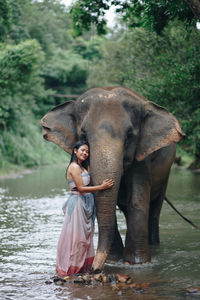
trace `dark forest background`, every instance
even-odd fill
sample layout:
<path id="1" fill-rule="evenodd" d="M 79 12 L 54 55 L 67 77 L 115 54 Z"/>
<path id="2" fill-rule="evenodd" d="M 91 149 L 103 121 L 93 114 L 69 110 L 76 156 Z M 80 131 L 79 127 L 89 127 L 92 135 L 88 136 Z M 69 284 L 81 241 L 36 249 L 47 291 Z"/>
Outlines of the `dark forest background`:
<path id="1" fill-rule="evenodd" d="M 30 167 L 54 163 L 60 163 L 66 161 L 66 153 L 54 144 L 46 142 L 42 139 L 40 120 L 43 115 L 54 106 L 72 99 L 89 88 L 97 86 L 116 85 L 122 85 L 134 89 L 151 101 L 165 107 L 177 117 L 187 137 L 178 145 L 178 153 L 182 158 L 182 163 L 192 167 L 200 167 L 200 32 L 197 28 L 198 14 L 198 8 L 190 7 L 186 1 L 151 0 L 139 1 L 84 0 L 74 1 L 73 7 L 67 8 L 57 0 L 45 0 L 41 1 L 25 0 L 0 0 L 0 169 L 5 170 L 17 166 Z M 111 4 L 116 7 L 117 17 L 116 26 L 112 30 L 106 27 L 105 14 Z M 68 95 L 67 99 L 59 95 Z"/>

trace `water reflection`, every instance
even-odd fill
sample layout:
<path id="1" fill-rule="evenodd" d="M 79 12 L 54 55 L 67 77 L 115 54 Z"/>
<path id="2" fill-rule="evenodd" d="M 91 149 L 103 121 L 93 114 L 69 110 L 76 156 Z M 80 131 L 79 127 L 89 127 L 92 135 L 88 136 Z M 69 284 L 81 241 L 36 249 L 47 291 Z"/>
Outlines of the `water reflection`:
<path id="1" fill-rule="evenodd" d="M 185 299 L 184 292 L 185 288 L 192 285 L 199 285 L 200 269 L 199 257 L 200 233 L 185 222 L 165 203 L 163 207 L 160 223 L 160 230 L 161 242 L 160 247 L 152 247 L 152 261 L 150 265 L 128 266 L 119 263 L 114 265 L 106 264 L 104 272 L 129 274 L 138 282 L 149 282 L 152 286 L 141 294 L 137 294 L 133 290 L 115 291 L 106 286 L 100 286 L 93 288 L 89 286 L 80 287 L 70 285 L 64 288 L 53 285 L 46 285 L 45 281 L 50 279 L 55 273 L 55 267 L 56 247 L 63 220 L 61 207 L 67 196 L 67 186 L 64 178 L 65 166 L 55 167 L 49 167 L 38 169 L 31 174 L 27 174 L 20 178 L 0 180 L 0 205 L 1 209 L 0 230 L 1 237 L 0 256 L 0 268 L 1 272 L 0 289 L 0 299 L 7 299 L 113 299 L 155 299 Z M 200 204 L 200 175 L 183 170 L 173 169 L 169 182 L 169 187 L 167 193 L 168 197 L 185 216 L 189 218 L 195 223 L 199 224 Z M 118 211 L 118 221 L 123 239 L 126 229 L 123 215 Z M 95 247 L 97 244 L 97 226 L 96 224 L 95 241 Z"/>

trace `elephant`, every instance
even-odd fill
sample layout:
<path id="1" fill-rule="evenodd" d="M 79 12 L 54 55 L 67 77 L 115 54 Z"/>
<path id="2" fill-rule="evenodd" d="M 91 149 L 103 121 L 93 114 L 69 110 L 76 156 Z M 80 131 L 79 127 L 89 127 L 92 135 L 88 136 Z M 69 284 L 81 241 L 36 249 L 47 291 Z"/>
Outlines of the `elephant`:
<path id="1" fill-rule="evenodd" d="M 73 144 L 78 140 L 85 139 L 90 143 L 90 168 L 92 184 L 98 185 L 106 178 L 112 178 L 115 183 L 111 189 L 95 193 L 97 219 L 98 223 L 98 246 L 92 267 L 94 271 L 102 270 L 106 259 L 117 261 L 122 260 L 126 263 L 135 264 L 151 262 L 150 245 L 159 244 L 159 218 L 167 186 L 171 166 L 175 158 L 176 144 L 185 137 L 176 118 L 164 108 L 147 100 L 141 95 L 135 91 L 126 87 L 116 86 L 117 87 L 92 88 L 83 93 L 77 100 L 66 102 L 55 107 L 44 116 L 41 121 L 43 128 L 43 136 L 46 140 L 51 141 L 63 148 L 66 152 L 71 153 Z M 116 205 L 124 213 L 127 227 L 125 243 L 123 243 L 118 229 L 116 215 Z"/>

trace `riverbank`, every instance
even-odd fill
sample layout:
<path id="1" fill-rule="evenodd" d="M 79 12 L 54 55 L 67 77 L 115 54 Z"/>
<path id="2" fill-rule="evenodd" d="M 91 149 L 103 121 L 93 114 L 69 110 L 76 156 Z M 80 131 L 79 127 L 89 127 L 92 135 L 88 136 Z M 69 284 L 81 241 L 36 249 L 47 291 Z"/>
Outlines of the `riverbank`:
<path id="1" fill-rule="evenodd" d="M 39 165 L 31 167 L 27 167 L 22 165 L 18 165 L 12 164 L 6 161 L 4 163 L 4 167 L 0 168 L 0 180 L 3 179 L 12 178 L 16 178 L 23 175 L 28 174 L 33 172 L 40 167 L 48 166 L 63 165 L 64 165 L 69 162 L 70 158 L 70 155 L 63 151 L 59 148 L 56 148 L 56 151 L 52 151 L 52 149 L 51 148 L 55 145 L 51 145 L 47 144 L 45 146 L 50 149 L 46 152 L 46 156 L 49 156 L 48 162 L 49 161 L 52 163 L 43 163 Z M 191 171 L 196 173 L 200 173 L 200 166 L 194 163 L 194 156 L 190 154 L 189 154 L 177 145 L 176 157 L 175 162 L 173 166 L 174 167 L 182 169 L 187 169 Z M 44 158 L 43 161 L 45 162 Z"/>
<path id="2" fill-rule="evenodd" d="M 21 176 L 25 174 L 28 174 L 34 172 L 34 171 L 37 167 L 30 168 L 26 168 L 23 166 L 14 165 L 10 165 L 6 167 L 0 169 L 0 180 L 3 179 L 16 178 Z"/>
<path id="3" fill-rule="evenodd" d="M 14 178 L 33 172 L 40 167 L 48 166 L 63 165 L 68 164 L 70 157 L 71 156 L 62 149 L 51 143 L 46 143 L 40 145 L 42 149 L 38 150 L 37 153 L 32 154 L 32 156 L 37 156 L 36 164 L 32 164 L 31 167 L 26 161 L 24 165 L 20 164 L 14 164 L 9 161 L 5 158 L 3 158 L 0 162 L 0 179 L 13 178 Z"/>
<path id="4" fill-rule="evenodd" d="M 51 167 L 60 166 L 64 166 L 64 167 L 68 164 L 69 160 L 69 159 L 66 161 L 62 162 L 62 161 L 57 164 L 54 161 L 52 164 L 36 166 L 29 168 L 22 166 L 14 165 L 10 165 L 6 167 L 2 168 L 0 168 L 0 180 L 7 179 L 17 178 L 22 176 L 26 174 L 29 174 L 35 172 L 39 168 L 47 166 L 53 166 Z"/>
<path id="5" fill-rule="evenodd" d="M 6 168 L 1 168 L 0 171 L 0 180 L 5 179 L 17 178 L 23 176 L 23 175 L 32 173 L 41 167 L 41 166 L 37 166 L 30 168 L 26 168 L 23 166 L 12 165 Z M 200 173 L 200 168 L 190 168 L 187 162 L 187 164 L 180 165 L 176 163 L 174 163 L 173 166 L 174 168 L 185 169 L 183 170 L 187 169 L 189 171 L 196 173 Z M 52 164 L 52 166 L 55 166 L 55 164 Z M 65 165 L 65 163 L 61 164 L 64 165 Z M 44 166 L 44 165 L 42 166 L 43 168 Z M 61 165 L 60 163 L 59 165 Z"/>

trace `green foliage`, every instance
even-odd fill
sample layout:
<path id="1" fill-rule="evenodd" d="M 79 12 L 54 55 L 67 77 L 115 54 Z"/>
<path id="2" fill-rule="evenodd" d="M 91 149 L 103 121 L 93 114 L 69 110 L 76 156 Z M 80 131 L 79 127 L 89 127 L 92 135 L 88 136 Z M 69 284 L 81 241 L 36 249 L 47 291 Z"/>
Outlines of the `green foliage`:
<path id="1" fill-rule="evenodd" d="M 46 93 L 43 86 L 43 81 L 40 76 L 41 65 L 44 61 L 44 55 L 38 43 L 33 40 L 28 40 L 17 45 L 7 45 L 2 44 L 0 47 L 0 96 L 1 100 L 0 109 L 0 129 L 1 133 L 0 142 L 1 147 L 0 156 L 0 167 L 4 167 L 6 163 L 16 164 L 30 167 L 31 166 L 40 164 L 41 162 L 45 163 L 44 147 L 41 147 L 42 135 L 38 128 L 39 122 L 35 120 L 35 118 L 32 112 L 38 110 L 38 103 L 45 94 Z"/>
<path id="2" fill-rule="evenodd" d="M 60 93 L 81 93 L 86 87 L 86 81 L 88 74 L 87 61 L 73 49 L 73 39 L 70 19 L 66 7 L 57 0 L 34 1 L 30 0 L 0 0 L 0 26 L 2 40 L 7 42 L 7 44 L 0 44 L 0 143 L 0 167 L 15 165 L 31 166 L 62 161 L 66 158 L 66 153 L 60 149 L 55 145 L 45 142 L 42 138 L 41 128 L 39 120 L 48 110 L 60 102 L 51 94 Z"/>
<path id="3" fill-rule="evenodd" d="M 51 59 L 45 65 L 42 74 L 45 80 L 47 87 L 53 88 L 59 91 L 64 92 L 66 88 L 69 92 L 69 88 L 72 93 L 75 89 L 78 90 L 81 86 L 85 86 L 88 74 L 87 73 L 87 61 L 83 59 L 80 55 L 75 53 L 71 50 L 64 51 L 59 49 L 57 49 Z"/>
<path id="4" fill-rule="evenodd" d="M 90 30 L 91 24 L 95 24 L 98 34 L 105 34 L 106 30 L 105 28 L 106 22 L 104 17 L 106 12 L 112 5 L 116 6 L 116 13 L 119 13 L 122 18 L 126 23 L 130 27 L 141 27 L 151 29 L 157 32 L 157 33 L 161 33 L 165 26 L 172 20 L 178 19 L 182 21 L 187 21 L 190 25 L 192 22 L 195 26 L 196 21 L 194 16 L 191 10 L 187 4 L 183 1 L 177 0 L 172 1 L 166 0 L 161 0 L 157 1 L 153 0 L 142 0 L 144 1 L 136 0 L 129 1 L 109 0 L 104 0 L 99 1 L 93 0 L 77 0 L 71 10 L 71 14 L 73 19 L 73 24 L 75 35 L 81 35 L 84 30 Z"/>
<path id="5" fill-rule="evenodd" d="M 4 168 L 9 164 L 16 165 L 20 165 L 25 167 L 29 167 L 38 166 L 44 164 L 60 163 L 65 161 L 67 156 L 65 152 L 57 146 L 51 143 L 45 142 L 42 138 L 41 125 L 40 127 L 39 121 L 35 120 L 34 116 L 29 114 L 24 114 L 20 121 L 20 131 L 18 126 L 18 130 L 12 129 L 8 131 L 3 131 L 0 137 L 0 168 Z"/>
<path id="6" fill-rule="evenodd" d="M 7 33 L 10 28 L 11 23 L 10 22 L 10 10 L 9 1 L 7 0 L 0 0 L 0 42 L 2 42 L 6 39 Z"/>
<path id="7" fill-rule="evenodd" d="M 73 25 L 75 36 L 80 36 L 83 32 L 83 30 L 87 30 L 87 31 L 91 29 L 91 24 L 95 24 L 98 34 L 105 34 L 106 32 L 105 28 L 106 22 L 104 17 L 105 15 L 105 11 L 109 9 L 109 5 L 107 4 L 111 1 L 107 0 L 97 0 L 99 1 L 91 0 L 78 0 L 72 8 L 70 12 L 72 16 L 73 20 Z"/>
<path id="8" fill-rule="evenodd" d="M 96 35 L 94 35 L 90 37 L 92 38 L 79 37 L 74 40 L 73 45 L 73 51 L 78 54 L 82 56 L 85 59 L 89 61 L 92 61 L 97 58 L 98 59 L 102 59 L 101 47 L 102 41 L 103 43 L 103 38 Z"/>
<path id="9" fill-rule="evenodd" d="M 160 34 L 167 25 L 170 20 L 178 19 L 182 21 L 187 21 L 190 25 L 194 20 L 194 16 L 192 12 L 188 6 L 184 1 L 176 0 L 172 1 L 166 0 L 161 0 L 157 1 L 153 0 L 147 0 L 143 1 L 137 0 L 133 0 L 130 2 L 122 2 L 121 6 L 118 10 L 118 12 L 124 12 L 123 16 L 123 20 L 128 23 L 129 27 L 141 27 L 145 28 L 150 29 Z"/>
<path id="10" fill-rule="evenodd" d="M 124 85 L 136 89 L 149 99 L 166 107 L 177 116 L 187 136 L 186 140 L 182 142 L 181 149 L 195 154 L 198 159 L 200 155 L 200 113 L 199 98 L 200 64 L 199 33 L 194 26 L 188 25 L 193 22 L 193 15 L 183 1 L 153 0 L 138 1 L 98 0 L 78 0 L 72 8 L 73 23 L 67 8 L 58 0 L 0 0 L 0 43 L 0 76 L 0 168 L 12 164 L 31 166 L 65 160 L 66 154 L 56 146 L 43 140 L 39 120 L 46 112 L 54 106 L 66 100 L 54 97 L 53 94 L 80 94 L 88 87 L 108 85 Z M 123 23 L 117 33 L 111 33 L 107 38 L 97 36 L 94 32 L 105 33 L 105 12 L 109 9 L 110 5 L 114 5 L 128 27 L 141 27 L 131 31 L 124 31 Z M 85 29 L 91 31 L 77 38 L 73 38 L 73 26 L 78 36 Z M 168 22 L 177 18 L 182 22 L 170 23 Z M 156 32 L 163 33 L 158 36 Z"/>
<path id="11" fill-rule="evenodd" d="M 28 39 L 36 39 L 47 56 L 53 55 L 56 47 L 68 49 L 72 41 L 72 36 L 70 32 L 71 24 L 68 14 L 65 7 L 59 1 L 55 0 L 47 0 L 40 2 L 28 0 L 9 0 L 12 12 L 12 27 L 9 34 L 12 39 L 17 43 L 23 40 Z"/>
<path id="12" fill-rule="evenodd" d="M 19 122 L 21 115 L 37 108 L 36 103 L 44 93 L 43 82 L 39 75 L 40 71 L 40 64 L 44 61 L 44 57 L 40 47 L 36 41 L 32 40 L 28 40 L 15 46 L 13 45 L 1 45 L 0 50 L 0 95 L 1 99 L 0 114 L 0 128 L 3 129 L 16 128 L 16 126 Z"/>
<path id="13" fill-rule="evenodd" d="M 0 70 L 1 74 L 0 77 L 0 81 L 1 87 L 6 88 L 13 91 L 17 88 L 15 82 L 20 81 L 23 85 L 22 90 L 24 85 L 28 84 L 33 77 L 38 76 L 39 72 L 39 65 L 43 60 L 43 54 L 37 42 L 32 40 L 27 40 L 27 41 L 19 44 L 15 46 L 11 45 L 5 46 L 1 44 L 0 51 L 0 60 L 1 66 Z"/>
<path id="14" fill-rule="evenodd" d="M 54 55 L 54 51 L 56 51 L 56 48 L 65 49 L 69 49 L 72 42 L 72 37 L 70 31 L 71 22 L 69 18 L 65 7 L 57 1 L 53 0 L 48 0 L 41 2 L 37 2 L 32 6 L 31 11 L 31 16 L 25 12 L 25 15 L 27 19 L 26 23 L 27 25 L 27 29 L 31 38 L 34 38 L 38 40 L 43 50 L 46 54 L 48 56 Z"/>

